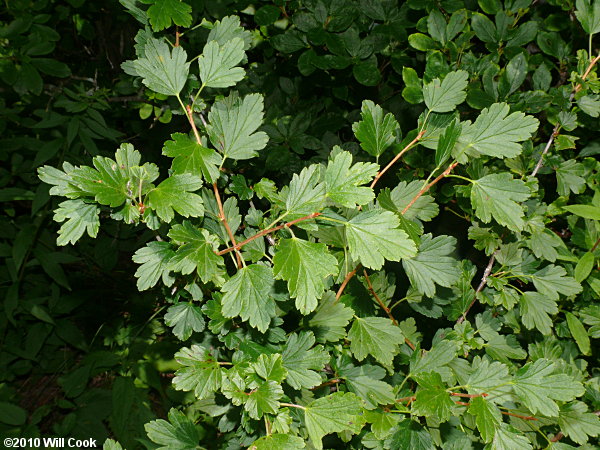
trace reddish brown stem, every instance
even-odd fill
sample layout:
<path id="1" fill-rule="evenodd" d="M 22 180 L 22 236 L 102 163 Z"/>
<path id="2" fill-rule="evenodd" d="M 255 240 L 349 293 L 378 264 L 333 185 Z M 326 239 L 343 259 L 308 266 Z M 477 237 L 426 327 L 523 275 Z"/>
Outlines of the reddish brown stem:
<path id="1" fill-rule="evenodd" d="M 222 255 L 228 253 L 232 251 L 236 251 L 240 248 L 252 241 L 260 237 L 293 225 L 297 223 L 315 218 L 322 214 L 318 212 L 316 212 L 311 214 L 294 220 L 278 226 L 268 229 L 263 230 L 245 240 L 226 249 L 219 251 L 216 255 Z"/>
<path id="2" fill-rule="evenodd" d="M 458 164 L 458 162 L 454 162 L 442 173 L 432 181 L 420 190 L 417 194 L 407 205 L 402 211 L 401 214 L 404 215 L 409 208 L 413 206 L 416 201 L 423 195 L 430 190 L 431 187 L 437 183 L 442 179 L 449 175 L 449 174 Z"/>
<path id="3" fill-rule="evenodd" d="M 592 247 L 591 250 L 592 254 L 594 252 L 600 243 L 600 238 L 599 238 Z"/>
<path id="4" fill-rule="evenodd" d="M 554 437 L 550 439 L 550 442 L 557 442 L 561 440 L 564 435 L 562 431 L 559 431 Z"/>
<path id="5" fill-rule="evenodd" d="M 367 269 L 363 269 L 364 276 L 367 282 L 368 288 L 371 293 L 376 300 L 379 305 L 384 311 L 388 316 L 394 325 L 398 326 L 398 322 L 396 320 L 393 316 L 390 309 L 386 306 L 375 291 L 373 287 L 370 279 L 366 270 Z M 417 347 L 407 338 L 404 339 L 406 343 L 413 351 Z"/>
<path id="6" fill-rule="evenodd" d="M 213 189 L 219 210 L 219 219 L 223 224 L 232 243 L 234 247 L 236 246 L 236 241 L 233 233 L 226 219 L 220 195 L 218 189 L 216 181 L 213 185 Z M 186 109 L 188 120 L 190 124 L 198 144 L 202 145 L 200 136 L 194 121 L 193 118 L 193 113 L 191 107 L 187 104 Z M 238 268 L 242 268 L 242 259 L 241 255 L 238 250 L 235 248 L 237 264 Z"/>
<path id="7" fill-rule="evenodd" d="M 530 416 L 525 416 L 517 414 L 504 411 L 502 411 L 502 414 L 510 416 L 519 418 L 524 420 L 528 420 L 537 421 L 538 419 L 534 417 Z"/>
<path id="8" fill-rule="evenodd" d="M 459 319 L 457 321 L 458 324 L 462 323 L 465 320 L 468 313 L 475 303 L 477 299 L 477 295 L 481 292 L 486 285 L 487 284 L 487 280 L 492 270 L 495 260 L 496 251 L 494 252 L 490 258 L 487 265 L 485 269 L 481 280 L 475 292 L 473 299 Z"/>
<path id="9" fill-rule="evenodd" d="M 368 286 L 369 291 L 373 296 L 379 305 L 385 312 L 388 316 L 394 325 L 398 326 L 398 323 L 391 313 L 390 309 L 386 306 L 375 291 L 373 287 L 370 279 L 366 270 L 367 269 L 363 269 L 363 273 Z"/>
<path id="10" fill-rule="evenodd" d="M 477 394 L 473 394 L 455 393 L 454 392 L 449 394 L 452 396 L 468 398 L 486 397 L 490 394 L 485 393 Z"/>
<path id="11" fill-rule="evenodd" d="M 357 271 L 361 266 L 359 263 L 356 268 L 352 271 L 347 274 L 342 284 L 338 290 L 336 294 L 336 298 L 335 302 L 339 301 L 340 298 L 343 293 L 344 290 L 351 278 L 355 275 Z"/>
<path id="12" fill-rule="evenodd" d="M 401 403 L 407 401 L 411 402 L 415 400 L 417 398 L 414 396 L 407 396 L 409 397 L 404 397 L 396 400 L 396 403 Z"/>
<path id="13" fill-rule="evenodd" d="M 199 145 L 202 145 L 200 136 L 194 121 L 193 118 L 193 113 L 191 107 L 187 104 L 186 108 L 188 119 L 189 122 L 194 133 L 196 140 Z"/>
<path id="14" fill-rule="evenodd" d="M 216 181 L 213 185 L 213 189 L 219 210 L 219 218 L 224 226 L 231 241 L 234 247 L 237 246 L 235 238 L 233 233 L 226 219 Z M 235 248 L 236 257 L 238 268 L 242 268 L 242 258 L 240 252 Z"/>
<path id="15" fill-rule="evenodd" d="M 316 390 L 323 387 L 335 385 L 340 383 L 343 381 L 340 379 L 333 379 L 319 385 L 312 388 L 310 389 L 312 390 Z"/>
<path id="16" fill-rule="evenodd" d="M 174 47 L 179 47 L 180 45 L 180 43 L 179 38 L 180 40 L 180 35 L 179 31 L 178 26 L 176 26 L 175 41 Z"/>
<path id="17" fill-rule="evenodd" d="M 459 401 L 455 401 L 455 404 L 463 406 L 470 406 L 470 403 L 466 402 Z"/>
<path id="18" fill-rule="evenodd" d="M 549 150 L 555 138 L 558 136 L 560 128 L 560 123 L 557 123 L 555 126 L 551 135 L 547 142 L 545 147 L 539 158 L 539 159 L 531 175 L 535 177 L 542 165 L 545 156 Z M 593 68 L 600 59 L 600 54 L 591 61 L 587 68 L 582 77 L 583 82 L 587 77 Z M 570 96 L 569 101 L 572 101 L 576 93 L 580 91 L 582 87 L 581 82 L 575 86 Z"/>
<path id="19" fill-rule="evenodd" d="M 397 154 L 385 167 L 385 168 L 378 172 L 375 177 L 370 186 L 372 189 L 376 185 L 379 180 L 383 175 L 386 172 L 409 150 L 417 143 L 421 140 L 426 131 L 427 130 L 422 130 L 418 135 Z"/>
<path id="20" fill-rule="evenodd" d="M 404 215 L 408 209 L 414 205 L 416 201 L 430 189 L 434 185 L 449 174 L 458 164 L 458 162 L 454 162 L 441 174 L 419 191 L 416 195 L 403 210 L 400 214 Z M 403 152 L 407 150 L 422 137 L 425 131 L 422 131 L 404 150 L 382 171 L 381 171 L 370 186 L 373 187 L 379 178 Z M 353 271 L 348 273 L 336 295 L 336 302 L 340 298 L 346 286 L 350 280 L 355 274 L 358 269 L 358 267 Z"/>

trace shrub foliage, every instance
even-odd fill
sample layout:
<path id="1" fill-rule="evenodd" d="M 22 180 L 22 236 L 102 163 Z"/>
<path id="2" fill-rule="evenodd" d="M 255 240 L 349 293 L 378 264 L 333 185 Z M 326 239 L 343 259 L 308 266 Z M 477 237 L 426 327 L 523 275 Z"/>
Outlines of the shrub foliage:
<path id="1" fill-rule="evenodd" d="M 91 69 L 40 56 L 67 54 L 72 42 L 55 51 L 60 36 L 46 22 L 62 24 L 71 16 L 81 37 L 96 43 L 100 36 L 82 34 L 103 11 L 84 10 L 84 1 L 69 0 L 64 12 L 35 13 L 15 7 L 0 34 L 3 39 L 0 79 L 13 91 L 2 106 L 9 169 L 3 169 L 4 229 L 6 343 L 15 347 L 4 352 L 5 383 L 63 371 L 49 354 L 64 345 L 77 365 L 58 379 L 64 395 L 54 405 L 73 412 L 56 418 L 47 402 L 27 420 L 15 386 L 6 385 L 0 418 L 15 435 L 68 434 L 83 422 L 107 440 L 104 448 L 243 448 L 506 449 L 595 447 L 600 429 L 600 380 L 596 342 L 600 335 L 600 230 L 599 141 L 600 92 L 594 36 L 600 29 L 599 1 L 460 0 L 399 2 L 384 0 L 233 1 L 125 0 L 114 6 L 114 20 L 139 29 L 131 39 L 121 30 L 125 55 L 113 75 L 87 79 L 70 71 Z M 118 275 L 118 298 L 126 299 L 125 317 L 107 319 L 91 338 L 77 330 L 73 308 L 86 308 L 86 290 L 70 282 L 62 267 L 76 264 L 97 270 L 78 281 Z M 93 420 L 85 404 L 109 403 Z M 59 226 L 55 243 L 47 227 L 51 214 Z M 45 364 L 41 372 L 30 365 L 38 358 Z"/>

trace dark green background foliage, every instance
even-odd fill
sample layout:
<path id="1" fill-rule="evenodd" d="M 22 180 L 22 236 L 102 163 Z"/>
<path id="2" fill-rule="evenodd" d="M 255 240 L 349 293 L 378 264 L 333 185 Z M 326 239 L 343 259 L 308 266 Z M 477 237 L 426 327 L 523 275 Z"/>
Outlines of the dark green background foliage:
<path id="1" fill-rule="evenodd" d="M 600 2 L 501 0 L 314 0 L 306 1 L 150 0 L 5 1 L 0 17 L 0 299 L 0 436 L 97 438 L 107 448 L 293 449 L 297 448 L 452 449 L 596 448 L 600 431 L 600 379 L 597 341 L 600 337 L 600 173 L 600 86 L 596 72 Z M 231 252 L 232 236 L 244 246 Z"/>

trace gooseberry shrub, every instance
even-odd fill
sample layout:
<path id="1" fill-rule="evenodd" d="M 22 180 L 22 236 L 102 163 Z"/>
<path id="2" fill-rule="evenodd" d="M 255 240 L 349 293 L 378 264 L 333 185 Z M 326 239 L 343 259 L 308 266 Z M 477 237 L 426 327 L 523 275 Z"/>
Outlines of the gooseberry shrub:
<path id="1" fill-rule="evenodd" d="M 600 338 L 600 278 L 598 274 L 600 202 L 596 132 L 600 106 L 593 37 L 600 29 L 599 3 L 583 0 L 538 6 L 554 15 L 546 19 L 531 1 L 421 2 L 356 1 L 264 2 L 211 22 L 178 0 L 157 0 L 150 2 L 121 2 L 143 26 L 135 37 L 135 56 L 121 67 L 179 118 L 182 127 L 161 145 L 168 169 L 144 160 L 144 150 L 123 142 L 113 157 L 95 156 L 89 165 L 43 166 L 38 175 L 61 200 L 55 212 L 59 245 L 74 244 L 85 235 L 95 238 L 104 219 L 151 230 L 153 238 L 133 253 L 138 290 L 153 290 L 169 305 L 162 319 L 183 346 L 174 356 L 173 388 L 189 394 L 166 417 L 146 423 L 147 438 L 162 448 L 370 448 L 381 449 L 480 448 L 507 449 L 592 447 L 600 430 L 596 339 Z M 279 106 L 275 95 L 302 98 L 302 77 L 310 77 L 349 109 L 335 112 L 348 122 L 317 138 L 312 133 L 322 112 L 328 124 L 334 109 L 331 98 L 308 113 Z M 260 79 L 270 69 L 260 66 L 260 51 L 274 58 L 270 70 L 286 72 L 275 87 Z M 359 96 L 379 88 L 383 103 Z M 571 11 L 578 22 L 561 25 Z M 566 43 L 559 32 L 572 32 L 572 42 Z M 120 448 L 116 441 L 107 441 L 105 448 Z M 188 52 L 200 43 L 201 54 Z"/>

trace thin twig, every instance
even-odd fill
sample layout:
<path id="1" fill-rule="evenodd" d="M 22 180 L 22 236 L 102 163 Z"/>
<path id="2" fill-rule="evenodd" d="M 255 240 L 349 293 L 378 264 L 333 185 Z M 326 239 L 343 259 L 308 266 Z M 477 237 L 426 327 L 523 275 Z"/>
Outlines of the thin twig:
<path id="1" fill-rule="evenodd" d="M 226 219 L 220 195 L 218 189 L 216 181 L 213 185 L 213 189 L 218 207 L 219 211 L 219 219 L 224 226 L 231 242 L 234 247 L 237 245 L 234 235 Z M 202 145 L 200 136 L 194 121 L 191 107 L 188 104 L 185 109 L 187 113 L 187 117 L 192 129 L 198 144 Z M 238 268 L 241 268 L 243 259 L 239 251 L 235 248 L 237 264 Z"/>
<path id="2" fill-rule="evenodd" d="M 375 177 L 370 186 L 372 188 L 375 186 L 383 174 L 394 164 L 409 150 L 417 143 L 421 140 L 426 131 L 427 130 L 422 130 L 418 135 L 397 154 L 385 167 L 385 168 L 378 172 Z"/>
<path id="3" fill-rule="evenodd" d="M 443 178 L 447 176 L 458 164 L 458 162 L 454 162 L 441 174 L 437 177 L 431 182 L 421 189 L 417 194 L 407 205 L 402 211 L 401 214 L 404 215 L 409 208 L 413 206 L 420 197 L 430 190 L 430 188 L 438 182 Z"/>
<path id="4" fill-rule="evenodd" d="M 367 269 L 363 269 L 363 273 L 367 282 L 368 288 L 371 293 L 376 300 L 379 305 L 385 312 L 394 325 L 398 326 L 398 323 L 392 314 L 390 308 L 387 307 L 380 298 L 374 289 L 371 281 L 366 270 Z M 416 350 L 416 346 L 407 338 L 405 338 L 405 342 L 412 350 Z"/>
<path id="5" fill-rule="evenodd" d="M 477 299 L 477 295 L 481 292 L 486 285 L 487 284 L 487 280 L 492 270 L 495 260 L 496 252 L 494 252 L 490 258 L 482 276 L 480 283 L 477 288 L 473 297 L 473 299 L 469 305 L 461 316 L 457 321 L 458 324 L 462 323 L 466 318 L 469 311 L 475 303 Z"/>
<path id="6" fill-rule="evenodd" d="M 539 420 L 535 417 L 531 416 L 525 416 L 517 414 L 504 411 L 502 411 L 502 414 L 510 416 L 519 418 L 525 420 L 530 420 L 535 421 Z"/>
<path id="7" fill-rule="evenodd" d="M 564 437 L 564 435 L 562 431 L 559 431 L 554 437 L 550 439 L 550 442 L 557 442 Z"/>
<path id="8" fill-rule="evenodd" d="M 307 408 L 301 405 L 299 405 L 291 403 L 279 402 L 280 406 L 297 408 L 299 409 L 306 410 Z"/>
<path id="9" fill-rule="evenodd" d="M 200 136 L 194 121 L 193 119 L 193 115 L 191 107 L 187 104 L 186 109 L 188 117 L 188 120 L 191 126 L 195 136 L 196 140 L 199 145 L 202 145 Z"/>
<path id="10" fill-rule="evenodd" d="M 552 133 L 543 151 L 538 160 L 537 164 L 532 172 L 531 176 L 535 177 L 542 165 L 545 156 L 549 150 L 554 140 L 558 135 L 560 129 L 560 125 L 561 124 L 557 123 L 554 128 Z M 581 78 L 582 82 L 587 78 L 592 69 L 600 59 L 600 54 L 591 61 Z M 582 83 L 578 83 L 573 90 L 570 95 L 569 102 L 571 102 L 576 94 L 580 91 L 582 87 Z"/>
<path id="11" fill-rule="evenodd" d="M 234 235 L 226 219 L 216 181 L 213 185 L 213 189 L 219 210 L 219 218 L 224 226 L 231 241 L 234 247 L 238 246 L 237 245 Z M 240 252 L 235 248 L 234 250 L 236 254 L 238 268 L 242 268 L 242 258 Z"/>
<path id="12" fill-rule="evenodd" d="M 398 323 L 391 313 L 390 309 L 386 306 L 375 291 L 373 287 L 370 279 L 366 270 L 367 269 L 363 269 L 363 273 L 368 286 L 370 292 L 376 300 L 379 305 L 386 313 L 394 325 L 398 326 Z"/>
<path id="13" fill-rule="evenodd" d="M 486 397 L 490 395 L 486 393 L 476 394 L 469 394 L 452 392 L 452 393 L 449 394 L 452 396 L 467 398 L 469 398 Z"/>
<path id="14" fill-rule="evenodd" d="M 592 254 L 594 252 L 600 243 L 600 238 L 599 238 L 592 247 L 591 250 Z"/>
<path id="15" fill-rule="evenodd" d="M 458 162 L 454 162 L 441 174 L 419 191 L 416 195 L 403 210 L 401 213 L 403 215 L 410 209 L 420 197 L 426 193 L 429 189 L 443 178 L 447 176 L 458 164 Z M 355 274 L 358 269 L 358 267 L 353 271 L 348 273 L 343 283 L 340 287 L 336 295 L 336 302 L 340 298 L 346 286 L 350 280 Z M 423 130 L 405 149 L 410 147 L 413 143 L 417 141 L 424 132 Z M 384 170 L 377 175 L 379 175 L 385 172 L 390 165 L 389 163 Z M 371 187 L 374 185 L 378 178 L 376 178 L 372 184 Z M 412 345 L 410 347 L 414 349 Z"/>
<path id="16" fill-rule="evenodd" d="M 322 213 L 316 212 L 311 214 L 294 220 L 278 226 L 268 229 L 262 230 L 254 235 L 241 242 L 234 245 L 226 249 L 217 252 L 217 255 L 222 255 L 239 249 L 250 242 L 260 237 L 293 225 L 299 222 L 309 220 L 318 217 Z"/>
<path id="17" fill-rule="evenodd" d="M 552 134 L 547 142 L 545 147 L 534 169 L 531 174 L 534 178 L 542 165 L 544 157 L 549 150 L 554 140 L 558 136 L 560 129 L 560 125 L 561 124 L 557 123 L 554 128 Z"/>
<path id="18" fill-rule="evenodd" d="M 343 381 L 340 379 L 333 379 L 328 381 L 327 381 L 316 386 L 310 389 L 311 390 L 317 390 L 323 387 L 335 385 L 340 383 Z"/>
<path id="19" fill-rule="evenodd" d="M 335 302 L 339 301 L 340 298 L 343 293 L 344 290 L 351 278 L 356 274 L 357 270 L 361 267 L 360 263 L 359 263 L 356 268 L 347 274 L 342 284 L 338 290 L 336 294 L 336 298 Z"/>

